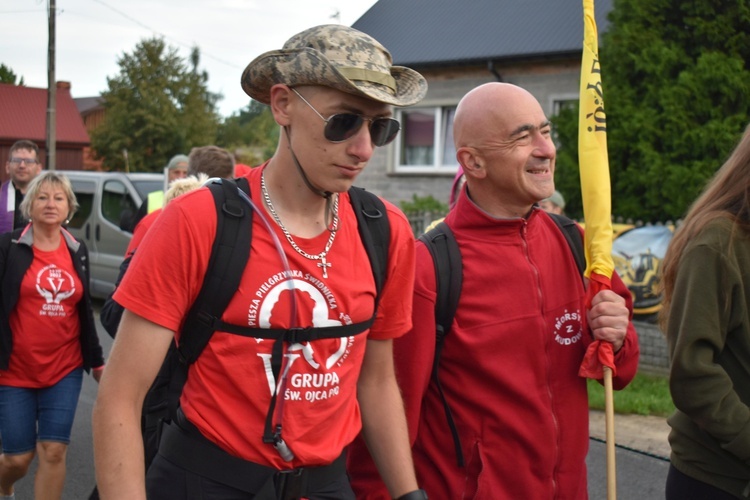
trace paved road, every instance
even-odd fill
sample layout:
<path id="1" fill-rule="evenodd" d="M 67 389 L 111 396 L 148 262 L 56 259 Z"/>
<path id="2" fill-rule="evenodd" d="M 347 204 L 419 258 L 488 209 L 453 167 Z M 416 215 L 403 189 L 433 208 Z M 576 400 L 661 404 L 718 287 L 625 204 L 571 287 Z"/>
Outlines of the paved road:
<path id="1" fill-rule="evenodd" d="M 94 474 L 93 449 L 91 429 L 91 414 L 97 391 L 98 385 L 90 375 L 85 375 L 81 394 L 78 405 L 71 437 L 71 443 L 68 450 L 67 461 L 67 472 L 66 481 L 63 493 L 63 500 L 87 500 L 95 484 Z M 16 500 L 34 500 L 33 477 L 36 468 L 37 460 L 33 460 L 32 467 L 27 476 L 16 484 Z M 112 340 L 100 325 L 97 313 L 95 318 L 101 343 L 105 353 L 105 358 L 111 347 Z"/>
<path id="2" fill-rule="evenodd" d="M 84 383 L 76 415 L 71 443 L 68 453 L 67 477 L 62 500 L 87 500 L 95 483 L 92 450 L 91 423 L 91 412 L 96 395 L 97 385 L 91 376 L 86 376 Z M 660 500 L 664 498 L 664 484 L 669 463 L 664 460 L 618 447 L 616 453 L 617 475 L 617 499 L 622 500 Z M 591 500 L 606 500 L 606 454 L 605 445 L 593 439 L 590 443 L 590 451 L 587 461 L 589 473 L 589 495 Z M 28 476 L 16 484 L 16 500 L 33 500 L 33 476 L 36 466 L 36 460 Z M 106 354 L 111 346 L 111 339 L 101 328 L 100 338 Z"/>
<path id="3" fill-rule="evenodd" d="M 665 459 L 617 447 L 615 456 L 616 468 L 616 487 L 618 500 L 664 500 L 664 489 L 669 463 Z M 590 500 L 603 500 L 607 498 L 606 457 L 606 445 L 600 441 L 590 440 L 590 450 L 587 458 L 588 476 L 589 481 L 588 488 Z"/>

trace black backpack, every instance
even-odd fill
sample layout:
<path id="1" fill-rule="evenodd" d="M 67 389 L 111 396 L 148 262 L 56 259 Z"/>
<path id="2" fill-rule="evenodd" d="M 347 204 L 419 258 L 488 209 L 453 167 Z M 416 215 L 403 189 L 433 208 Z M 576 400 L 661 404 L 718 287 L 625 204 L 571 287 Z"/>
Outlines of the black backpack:
<path id="1" fill-rule="evenodd" d="M 232 325 L 222 321 L 221 317 L 238 286 L 245 267 L 249 259 L 252 221 L 252 210 L 239 197 L 243 192 L 249 199 L 249 188 L 246 177 L 237 180 L 241 192 L 230 180 L 208 185 L 214 196 L 217 212 L 225 215 L 219 218 L 217 232 L 203 285 L 184 322 L 178 353 L 179 364 L 172 374 L 168 394 L 170 416 L 174 416 L 187 375 L 189 365 L 196 360 L 214 332 L 218 330 L 237 335 L 274 340 L 271 362 L 273 377 L 277 381 L 281 370 L 284 342 L 292 343 L 307 342 L 320 339 L 348 337 L 362 333 L 371 327 L 376 316 L 380 293 L 385 282 L 390 235 L 390 228 L 384 204 L 378 197 L 361 188 L 353 187 L 348 191 L 358 224 L 358 230 L 369 259 L 376 285 L 376 298 L 373 316 L 365 322 L 329 327 L 310 327 L 294 329 L 261 328 Z M 267 415 L 263 441 L 274 446 L 282 445 L 279 427 L 273 428 L 272 421 L 277 396 L 274 392 Z"/>
<path id="2" fill-rule="evenodd" d="M 418 237 L 429 250 L 435 267 L 436 291 L 435 313 L 436 329 L 436 338 L 435 353 L 431 375 L 440 396 L 454 443 L 458 466 L 464 467 L 464 458 L 457 429 L 439 379 L 439 363 L 445 339 L 451 328 L 460 297 L 462 284 L 462 260 L 459 248 L 452 231 L 442 220 L 435 227 Z M 579 271 L 582 277 L 586 267 L 585 256 L 582 237 L 576 223 L 565 216 L 549 213 L 564 235 L 574 257 Z"/>
<path id="3" fill-rule="evenodd" d="M 220 318 L 237 289 L 250 255 L 252 224 L 252 208 L 242 197 L 249 197 L 249 187 L 246 177 L 233 180 L 212 181 L 208 186 L 213 196 L 217 215 L 217 230 L 203 284 L 184 321 L 179 348 L 172 342 L 163 364 L 144 401 L 142 415 L 142 429 L 147 469 L 157 452 L 162 425 L 175 417 L 183 387 L 186 381 L 189 367 L 200 355 L 215 331 L 219 330 L 234 334 L 275 340 L 272 358 L 274 377 L 278 377 L 281 365 L 283 342 L 302 342 L 325 338 L 335 338 L 355 335 L 368 329 L 373 323 L 387 272 L 388 252 L 390 241 L 390 227 L 384 204 L 377 196 L 357 187 L 352 187 L 348 192 L 358 223 L 358 231 L 369 258 L 376 286 L 375 314 L 366 322 L 330 327 L 305 328 L 293 330 L 252 328 L 224 323 Z M 110 334 L 115 331 L 123 310 L 110 296 L 102 309 L 102 321 Z M 271 426 L 271 417 L 275 403 L 275 396 L 269 410 L 264 437 L 265 442 L 274 443 L 277 437 Z M 119 284 L 130 262 L 124 262 L 117 280 Z"/>

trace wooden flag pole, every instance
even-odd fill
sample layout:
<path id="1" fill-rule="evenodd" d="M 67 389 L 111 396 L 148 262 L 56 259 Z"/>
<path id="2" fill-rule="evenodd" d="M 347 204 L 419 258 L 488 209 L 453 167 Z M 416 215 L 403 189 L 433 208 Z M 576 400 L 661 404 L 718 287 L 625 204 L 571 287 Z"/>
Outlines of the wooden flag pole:
<path id="1" fill-rule="evenodd" d="M 598 36 L 594 11 L 594 0 L 583 0 L 584 33 L 581 68 L 578 147 L 581 190 L 586 226 L 585 234 L 587 265 L 586 276 L 593 280 L 587 291 L 587 306 L 598 291 L 611 288 L 610 280 L 614 270 L 612 254 L 611 187 L 606 139 L 607 126 L 601 78 L 602 71 L 598 53 Z M 602 365 L 605 393 L 606 442 L 607 458 L 607 500 L 616 500 L 616 481 L 614 427 L 613 374 L 607 363 L 614 368 L 614 361 L 610 358 L 605 364 L 600 357 L 596 364 Z M 582 367 L 587 364 L 587 358 L 598 358 L 599 354 L 611 355 L 611 345 L 603 345 L 601 340 L 591 343 L 592 353 L 587 352 Z M 602 374 L 597 370 L 583 369 L 583 376 L 598 379 Z M 610 351 L 602 353 L 602 348 Z"/>
<path id="2" fill-rule="evenodd" d="M 615 454 L 614 412 L 612 373 L 611 367 L 603 366 L 605 398 L 605 416 L 606 438 L 606 454 L 607 476 L 607 500 L 616 500 L 616 477 Z"/>

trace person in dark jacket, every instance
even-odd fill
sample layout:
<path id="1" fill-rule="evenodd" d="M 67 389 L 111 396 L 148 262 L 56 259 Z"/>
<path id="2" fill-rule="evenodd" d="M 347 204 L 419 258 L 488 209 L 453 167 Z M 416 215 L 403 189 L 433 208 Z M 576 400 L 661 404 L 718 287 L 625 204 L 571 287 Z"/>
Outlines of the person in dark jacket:
<path id="1" fill-rule="evenodd" d="M 5 169 L 8 179 L 0 185 L 0 234 L 24 227 L 27 221 L 23 219 L 19 206 L 22 201 L 30 183 L 42 170 L 42 166 L 39 160 L 39 148 L 34 142 L 27 140 L 19 140 L 12 145 L 8 153 L 8 158 L 5 165 Z"/>
<path id="2" fill-rule="evenodd" d="M 89 261 L 87 247 L 63 228 L 63 224 L 76 211 L 77 203 L 68 178 L 51 170 L 40 175 L 32 181 L 20 208 L 30 223 L 24 228 L 0 236 L 0 422 L 2 449 L 0 456 L 0 499 L 14 499 L 14 483 L 26 475 L 32 459 L 38 454 L 39 464 L 35 481 L 36 498 L 61 498 L 65 477 L 66 453 L 82 383 L 83 370 L 92 372 L 98 382 L 104 367 L 104 360 L 95 325 L 89 291 Z"/>
<path id="3" fill-rule="evenodd" d="M 665 488 L 667 500 L 726 499 L 750 499 L 750 125 L 732 153 L 693 203 L 670 243 L 660 268 L 664 293 L 661 326 L 666 335 L 670 356 L 670 391 L 676 410 L 667 420 L 670 426 L 669 443 L 671 448 L 670 465 Z"/>

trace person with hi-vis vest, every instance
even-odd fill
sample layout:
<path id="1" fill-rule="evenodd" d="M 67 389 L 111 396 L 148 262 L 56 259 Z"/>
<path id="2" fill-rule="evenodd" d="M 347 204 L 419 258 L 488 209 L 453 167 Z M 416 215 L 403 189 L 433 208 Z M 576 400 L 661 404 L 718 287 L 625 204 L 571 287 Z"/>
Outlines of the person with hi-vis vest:
<path id="1" fill-rule="evenodd" d="M 171 158 L 164 170 L 164 185 L 163 189 L 153 191 L 147 194 L 146 198 L 142 203 L 133 219 L 129 229 L 133 233 L 135 228 L 144 217 L 164 207 L 165 203 L 165 194 L 172 182 L 177 179 L 183 179 L 187 176 L 189 157 L 183 154 L 177 154 Z"/>

